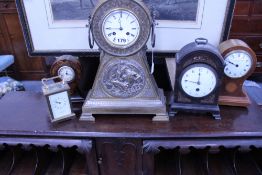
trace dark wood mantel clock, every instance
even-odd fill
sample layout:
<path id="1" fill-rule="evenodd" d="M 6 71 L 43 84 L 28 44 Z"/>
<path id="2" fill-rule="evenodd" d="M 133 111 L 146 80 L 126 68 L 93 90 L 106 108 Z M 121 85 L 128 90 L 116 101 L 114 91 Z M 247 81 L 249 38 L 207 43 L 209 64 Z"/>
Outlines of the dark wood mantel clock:
<path id="1" fill-rule="evenodd" d="M 249 105 L 250 101 L 244 89 L 243 88 L 243 84 L 246 79 L 253 73 L 256 67 L 257 58 L 254 52 L 246 43 L 241 40 L 237 39 L 230 39 L 220 44 L 219 48 L 221 53 L 224 58 L 226 66 L 225 65 L 224 72 L 225 75 L 221 89 L 219 100 L 219 104 L 223 105 L 236 106 L 240 106 L 245 107 Z"/>
<path id="2" fill-rule="evenodd" d="M 60 76 L 63 80 L 65 82 L 70 86 L 70 93 L 71 95 L 75 93 L 78 87 L 79 82 L 81 77 L 81 72 L 82 68 L 80 63 L 78 59 L 78 57 L 76 57 L 69 55 L 63 55 L 55 58 L 57 59 L 55 61 L 52 65 L 50 69 L 50 73 L 52 77 L 56 76 Z"/>
<path id="3" fill-rule="evenodd" d="M 154 114 L 153 121 L 169 121 L 166 111 L 164 92 L 158 88 L 152 76 L 149 72 L 149 67 L 147 63 L 146 52 L 146 44 L 149 38 L 153 24 L 148 8 L 141 1 L 135 0 L 108 0 L 102 1 L 96 6 L 90 21 L 89 41 L 91 49 L 95 40 L 101 51 L 100 58 L 100 63 L 93 87 L 89 92 L 82 108 L 82 114 L 79 120 L 90 121 L 95 121 L 93 114 Z"/>
<path id="4" fill-rule="evenodd" d="M 209 44 L 207 40 L 203 38 L 201 38 L 194 40 L 196 41 L 185 46 L 177 53 L 176 60 L 176 79 L 174 97 L 174 102 L 171 107 L 170 115 L 174 116 L 177 112 L 181 111 L 192 112 L 211 113 L 215 119 L 221 119 L 220 114 L 218 103 L 219 87 L 221 83 L 222 79 L 224 65 L 224 61 L 222 57 L 217 48 Z"/>

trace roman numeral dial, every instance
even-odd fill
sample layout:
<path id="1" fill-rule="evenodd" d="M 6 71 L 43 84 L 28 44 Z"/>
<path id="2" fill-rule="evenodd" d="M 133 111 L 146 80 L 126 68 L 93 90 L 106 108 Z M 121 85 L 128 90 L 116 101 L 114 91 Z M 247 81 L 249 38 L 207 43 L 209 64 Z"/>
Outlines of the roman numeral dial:
<path id="1" fill-rule="evenodd" d="M 106 15 L 103 21 L 102 28 L 103 35 L 106 40 L 111 46 L 118 47 L 128 47 L 134 44 L 138 38 L 140 32 L 140 28 L 139 23 L 137 18 L 134 14 L 127 10 L 123 9 L 117 10 L 112 11 Z"/>

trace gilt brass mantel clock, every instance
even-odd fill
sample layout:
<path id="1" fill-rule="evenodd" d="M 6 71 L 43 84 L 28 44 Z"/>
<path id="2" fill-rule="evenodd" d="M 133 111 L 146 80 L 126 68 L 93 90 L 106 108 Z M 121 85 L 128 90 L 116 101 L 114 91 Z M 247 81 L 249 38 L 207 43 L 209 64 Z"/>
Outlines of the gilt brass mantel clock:
<path id="1" fill-rule="evenodd" d="M 162 90 L 158 89 L 153 77 L 149 72 L 149 67 L 147 63 L 146 52 L 146 44 L 149 38 L 153 24 L 149 11 L 145 5 L 141 1 L 135 0 L 108 0 L 106 1 L 101 1 L 97 6 L 94 11 L 90 21 L 89 42 L 92 48 L 94 41 L 101 50 L 100 57 L 100 63 L 95 81 L 92 88 L 88 94 L 82 109 L 82 114 L 80 120 L 95 121 L 93 114 L 154 114 L 153 121 L 169 121 L 166 111 L 165 98 Z"/>

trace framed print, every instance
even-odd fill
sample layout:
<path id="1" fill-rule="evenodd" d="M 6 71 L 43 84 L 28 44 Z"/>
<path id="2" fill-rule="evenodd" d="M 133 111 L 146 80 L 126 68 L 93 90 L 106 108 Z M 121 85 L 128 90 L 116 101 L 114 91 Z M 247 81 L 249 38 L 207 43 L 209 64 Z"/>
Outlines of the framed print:
<path id="1" fill-rule="evenodd" d="M 16 0 L 20 19 L 22 26 L 29 54 L 33 56 L 40 55 L 42 56 L 67 54 L 76 55 L 86 55 L 90 56 L 100 54 L 96 45 L 92 50 L 89 46 L 88 39 L 88 21 L 92 12 L 99 0 Z M 210 44 L 218 46 L 220 42 L 227 39 L 231 23 L 233 10 L 234 10 L 235 0 L 143 0 L 154 15 L 156 22 L 156 44 L 154 50 L 155 54 L 162 53 L 175 53 L 185 45 L 200 37 L 207 38 Z M 151 51 L 150 40 L 148 41 L 148 51 Z"/>

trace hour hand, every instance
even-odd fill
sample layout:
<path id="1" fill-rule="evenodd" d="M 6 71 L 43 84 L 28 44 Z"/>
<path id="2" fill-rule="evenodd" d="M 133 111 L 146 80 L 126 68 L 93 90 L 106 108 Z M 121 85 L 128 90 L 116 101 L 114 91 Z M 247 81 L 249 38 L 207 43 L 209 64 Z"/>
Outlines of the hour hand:
<path id="1" fill-rule="evenodd" d="M 61 104 L 63 102 L 58 101 L 54 101 L 58 104 Z"/>
<path id="2" fill-rule="evenodd" d="M 198 82 L 187 80 L 184 81 L 193 83 L 198 84 Z"/>
<path id="3" fill-rule="evenodd" d="M 105 29 L 109 30 L 113 30 L 111 29 L 116 30 L 120 30 L 120 26 L 119 28 L 115 28 L 109 27 Z"/>

